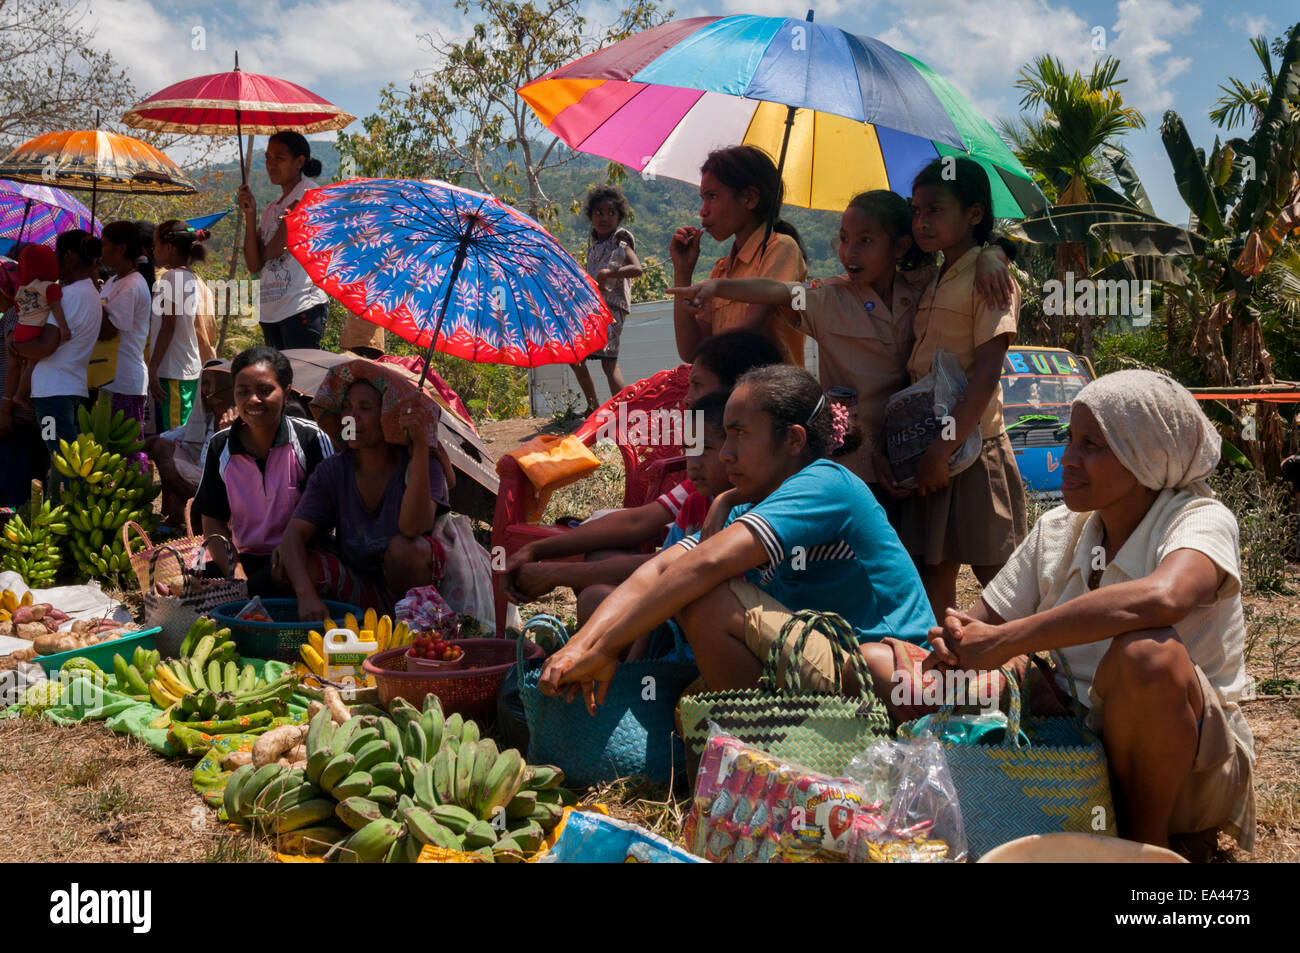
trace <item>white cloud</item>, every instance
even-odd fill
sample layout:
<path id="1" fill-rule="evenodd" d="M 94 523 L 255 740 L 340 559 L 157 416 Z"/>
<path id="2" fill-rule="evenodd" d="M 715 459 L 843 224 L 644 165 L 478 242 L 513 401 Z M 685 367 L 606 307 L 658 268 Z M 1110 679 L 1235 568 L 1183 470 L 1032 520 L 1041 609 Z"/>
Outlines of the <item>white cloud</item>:
<path id="1" fill-rule="evenodd" d="M 1247 36 L 1252 38 L 1261 35 L 1269 36 L 1272 32 L 1271 21 L 1267 16 L 1258 16 L 1247 14 L 1241 24 L 1244 32 Z"/>
<path id="2" fill-rule="evenodd" d="M 1120 0 L 1117 6 L 1117 17 L 1108 51 L 1121 59 L 1121 74 L 1130 80 L 1122 89 L 1126 103 L 1149 113 L 1155 113 L 1171 108 L 1174 99 L 1173 80 L 1188 71 L 1192 63 L 1192 57 L 1174 55 L 1174 45 L 1170 39 L 1191 33 L 1193 24 L 1200 16 L 1200 7 L 1190 3 L 1181 5 L 1173 0 Z"/>
<path id="3" fill-rule="evenodd" d="M 234 65 L 234 51 L 239 50 L 241 69 L 283 77 L 308 88 L 327 79 L 370 85 L 391 81 L 403 82 L 417 69 L 429 65 L 431 56 L 418 37 L 445 28 L 444 21 L 430 9 L 405 5 L 397 0 L 325 0 L 319 3 L 290 0 L 239 0 L 222 8 L 181 6 L 169 0 L 92 0 L 92 18 L 97 22 L 96 45 L 112 51 L 142 93 L 149 93 L 186 77 L 227 70 Z M 201 37 L 206 49 L 194 50 L 195 37 Z"/>
<path id="4" fill-rule="evenodd" d="M 415 69 L 430 66 L 431 56 L 419 37 L 445 28 L 440 20 L 417 8 L 405 6 L 395 0 L 328 0 L 322 3 L 261 3 L 257 18 L 247 22 L 266 25 L 239 48 L 248 51 L 248 68 L 288 78 L 305 86 L 325 78 L 346 77 L 347 83 L 406 82 Z"/>
<path id="5" fill-rule="evenodd" d="M 988 119 L 1017 112 L 1018 97 L 1013 85 L 1022 66 L 1039 54 L 1055 54 L 1069 70 L 1088 68 L 1093 60 L 1091 24 L 1065 5 L 1055 6 L 1045 0 L 1007 0 L 996 5 L 996 15 L 973 16 L 970 0 L 934 0 L 928 3 L 896 7 L 893 26 L 878 35 L 881 40 L 923 61 L 957 86 Z"/>
<path id="6" fill-rule="evenodd" d="M 120 65 L 124 67 L 142 98 L 184 78 L 218 70 L 203 68 L 206 63 L 204 54 L 193 49 L 195 40 L 194 27 L 200 25 L 203 19 L 193 14 L 179 15 L 164 13 L 150 0 L 94 0 L 88 22 L 95 24 L 95 46 L 111 52 Z"/>

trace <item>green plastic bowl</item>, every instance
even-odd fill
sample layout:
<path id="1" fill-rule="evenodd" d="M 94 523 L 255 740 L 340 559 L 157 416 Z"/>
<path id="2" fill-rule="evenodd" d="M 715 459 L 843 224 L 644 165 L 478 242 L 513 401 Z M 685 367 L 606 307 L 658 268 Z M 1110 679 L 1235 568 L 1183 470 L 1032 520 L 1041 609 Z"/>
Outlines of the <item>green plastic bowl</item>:
<path id="1" fill-rule="evenodd" d="M 242 621 L 234 616 L 247 604 L 247 600 L 222 605 L 211 611 L 211 616 L 217 623 L 218 628 L 228 627 L 242 657 L 292 662 L 300 661 L 300 646 L 307 642 L 308 633 L 313 629 L 320 629 L 321 622 L 301 622 L 297 616 L 297 599 L 262 599 L 262 605 L 273 622 Z M 364 611 L 357 606 L 326 600 L 324 604 L 330 617 L 340 624 L 348 612 L 361 619 Z"/>
<path id="2" fill-rule="evenodd" d="M 86 648 L 73 650 L 46 656 L 38 656 L 33 659 L 49 676 L 75 657 L 86 658 L 93 662 L 108 675 L 113 673 L 112 659 L 115 654 L 121 654 L 129 664 L 137 646 L 147 650 L 155 649 L 155 636 L 162 630 L 159 626 L 138 631 L 130 635 L 119 639 L 102 642 Z"/>

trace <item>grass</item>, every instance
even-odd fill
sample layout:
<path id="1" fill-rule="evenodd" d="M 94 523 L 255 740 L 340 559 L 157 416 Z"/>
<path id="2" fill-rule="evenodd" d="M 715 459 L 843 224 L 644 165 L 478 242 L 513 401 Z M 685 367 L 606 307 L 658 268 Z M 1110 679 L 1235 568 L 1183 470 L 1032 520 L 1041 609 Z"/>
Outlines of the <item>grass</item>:
<path id="1" fill-rule="evenodd" d="M 242 833 L 227 830 L 211 839 L 200 862 L 205 863 L 264 863 L 273 861 L 271 853 L 263 844 Z"/>

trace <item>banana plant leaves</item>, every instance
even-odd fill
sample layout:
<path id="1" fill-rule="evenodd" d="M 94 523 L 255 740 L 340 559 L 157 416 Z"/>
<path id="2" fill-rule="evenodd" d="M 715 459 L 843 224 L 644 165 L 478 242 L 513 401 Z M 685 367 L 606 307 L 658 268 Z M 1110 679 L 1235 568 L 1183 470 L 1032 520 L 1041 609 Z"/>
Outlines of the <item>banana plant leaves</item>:
<path id="1" fill-rule="evenodd" d="M 1181 117 L 1171 111 L 1166 113 L 1161 130 L 1161 137 L 1173 166 L 1177 188 L 1209 239 L 1219 239 L 1225 234 L 1225 226 L 1214 189 L 1206 172 L 1203 152 L 1194 147 Z"/>

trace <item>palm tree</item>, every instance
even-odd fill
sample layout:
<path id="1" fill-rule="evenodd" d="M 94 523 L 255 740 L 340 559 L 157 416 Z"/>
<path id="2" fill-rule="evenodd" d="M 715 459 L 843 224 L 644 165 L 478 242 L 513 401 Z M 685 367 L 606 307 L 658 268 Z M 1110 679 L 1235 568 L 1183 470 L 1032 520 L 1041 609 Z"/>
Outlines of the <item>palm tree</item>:
<path id="1" fill-rule="evenodd" d="M 1273 64 L 1272 55 L 1283 56 L 1285 41 L 1281 38 L 1274 41 L 1271 53 L 1267 40 L 1262 36 L 1256 36 L 1249 41 L 1263 68 L 1263 82 L 1246 82 L 1231 76 L 1227 85 L 1219 86 L 1223 93 L 1209 114 L 1212 121 L 1221 128 L 1228 129 L 1243 125 L 1249 115 L 1253 126 L 1257 126 L 1261 120 L 1277 81 L 1277 73 Z M 1291 96 L 1291 104 L 1300 106 L 1300 99 Z"/>
<path id="2" fill-rule="evenodd" d="M 1161 132 L 1180 194 L 1189 207 L 1191 221 L 1180 250 L 1173 241 L 1160 253 L 1181 274 L 1164 283 L 1167 304 L 1172 298 L 1192 320 L 1192 347 L 1211 385 L 1246 386 L 1276 383 L 1271 355 L 1265 345 L 1262 309 L 1287 318 L 1294 316 L 1294 300 L 1288 300 L 1300 287 L 1300 259 L 1293 237 L 1300 233 L 1300 116 L 1295 94 L 1300 88 L 1300 22 L 1277 45 L 1281 62 L 1275 72 L 1267 60 L 1265 73 L 1274 77 L 1261 106 L 1253 89 L 1232 80 L 1239 95 L 1236 106 L 1221 101 L 1218 111 L 1225 123 L 1239 122 L 1254 109 L 1254 129 L 1249 139 L 1216 140 L 1208 156 L 1193 144 L 1182 119 L 1172 111 L 1165 114 Z M 1137 278 L 1153 264 L 1150 225 L 1115 224 L 1104 229 L 1109 246 L 1126 255 L 1109 271 Z M 1249 444 L 1255 466 L 1276 473 L 1283 438 L 1282 421 L 1273 405 L 1264 405 L 1260 425 L 1240 430 L 1254 430 L 1260 437 Z M 1259 40 L 1251 42 L 1258 53 L 1267 54 Z"/>
<path id="3" fill-rule="evenodd" d="M 1118 182 L 1130 202 L 1150 213 L 1150 204 L 1116 141 L 1130 130 L 1145 127 L 1145 119 L 1137 109 L 1125 105 L 1119 87 L 1127 80 L 1117 77 L 1119 61 L 1109 56 L 1096 62 L 1088 76 L 1079 71 L 1067 72 L 1060 59 L 1042 54 L 1021 70 L 1016 86 L 1023 93 L 1020 108 L 1032 111 L 1011 121 L 1002 121 L 999 127 L 1024 165 L 1039 175 L 1056 195 L 1055 207 L 1086 204 L 1117 195 L 1109 183 Z M 1086 245 L 1065 241 L 1056 246 L 1056 279 L 1064 281 L 1068 272 L 1087 274 Z M 1078 348 L 1092 359 L 1091 317 L 1080 314 Z M 1060 346 L 1063 338 L 1062 315 L 1053 315 L 1049 323 L 1051 343 Z"/>

